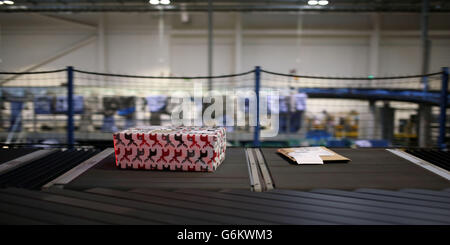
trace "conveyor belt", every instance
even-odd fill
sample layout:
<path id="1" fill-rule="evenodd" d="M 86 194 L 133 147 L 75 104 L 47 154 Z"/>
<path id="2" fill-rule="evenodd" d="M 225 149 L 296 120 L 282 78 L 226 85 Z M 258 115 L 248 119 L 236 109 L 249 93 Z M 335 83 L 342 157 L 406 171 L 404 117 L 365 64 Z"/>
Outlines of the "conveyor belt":
<path id="1" fill-rule="evenodd" d="M 265 181 L 273 181 L 275 189 L 287 189 L 308 190 L 318 188 L 328 188 L 348 190 L 360 188 L 378 188 L 394 190 L 404 188 L 444 189 L 450 187 L 449 181 L 383 149 L 336 149 L 337 152 L 351 159 L 350 163 L 332 163 L 321 165 L 297 165 L 291 164 L 282 157 L 276 153 L 276 148 L 262 148 L 263 158 L 267 166 L 267 172 L 271 179 Z M 112 154 L 94 167 L 66 185 L 67 188 L 76 189 L 85 189 L 93 186 L 118 189 L 139 188 L 171 189 L 188 188 L 207 189 L 211 190 L 224 188 L 231 189 L 251 189 L 251 181 L 246 157 L 243 148 L 229 148 L 227 152 L 226 161 L 213 173 L 177 172 L 157 171 L 121 170 L 116 168 L 114 164 L 114 158 Z M 265 180 L 260 175 L 260 182 Z"/>
<path id="2" fill-rule="evenodd" d="M 66 188 L 77 189 L 83 189 L 93 187 L 100 187 L 120 189 L 135 188 L 153 188 L 166 189 L 189 188 L 214 189 L 228 188 L 233 189 L 250 189 L 250 183 L 244 148 L 228 148 L 225 160 L 214 173 L 202 172 L 182 172 L 160 171 L 126 170 L 119 169 L 115 166 L 114 153 L 87 171 L 76 178 L 66 186 Z"/>
<path id="3" fill-rule="evenodd" d="M 338 153 L 351 159 L 351 163 L 338 163 L 319 165 L 293 165 L 277 154 L 275 148 L 263 148 L 261 156 L 258 149 L 253 149 L 252 154 L 256 169 L 263 169 L 265 173 L 258 172 L 259 181 L 266 183 L 266 192 L 252 192 L 249 173 L 249 166 L 243 148 L 228 148 L 225 162 L 213 173 L 128 170 L 122 170 L 115 167 L 114 155 L 104 150 L 102 154 L 95 150 L 58 150 L 0 175 L 0 187 L 25 187 L 23 188 L 0 188 L 0 224 L 175 224 L 179 225 L 216 224 L 330 224 L 374 225 L 379 224 L 431 224 L 450 225 L 450 186 L 449 181 L 409 161 L 383 149 L 333 149 Z M 40 191 L 26 189 L 36 189 L 67 172 L 86 164 L 83 174 Z M 267 188 L 267 183 L 274 183 L 274 189 Z"/>
<path id="4" fill-rule="evenodd" d="M 84 190 L 68 190 L 57 188 L 50 188 L 44 191 L 37 191 L 13 188 L 0 189 L 0 224 L 175 224 L 180 225 L 213 224 L 342 224 L 362 225 L 391 224 L 422 225 L 428 224 L 441 225 L 450 225 L 450 199 L 446 191 L 431 191 L 420 189 L 407 189 L 399 191 L 390 191 L 375 189 L 361 189 L 354 191 L 347 191 L 328 189 L 319 189 L 307 192 L 288 190 L 275 190 L 262 193 L 252 192 L 248 190 L 228 190 L 210 191 L 194 189 L 183 189 L 168 191 L 144 188 L 121 190 L 102 188 L 91 188 Z"/>
<path id="5" fill-rule="evenodd" d="M 273 180 L 276 189 L 287 189 L 308 190 L 318 188 L 328 188 L 348 190 L 360 188 L 373 188 L 390 189 L 392 190 L 406 188 L 442 189 L 450 187 L 449 181 L 383 149 L 333 149 L 338 153 L 352 160 L 348 163 L 330 163 L 322 165 L 302 165 L 290 164 L 281 156 L 276 152 L 276 148 L 263 148 L 262 151 L 269 167 Z"/>
<path id="6" fill-rule="evenodd" d="M 259 183 L 273 183 L 275 189 L 287 189 L 308 190 L 318 188 L 328 188 L 348 190 L 360 188 L 378 188 L 394 190 L 404 188 L 444 189 L 450 187 L 450 182 L 414 164 L 409 161 L 383 149 L 336 149 L 337 152 L 351 159 L 350 163 L 332 163 L 321 165 L 300 165 L 291 164 L 278 154 L 275 148 L 262 148 L 263 155 L 254 155 L 252 160 L 262 161 L 265 172 L 254 175 L 259 177 Z M 119 189 L 140 188 L 171 189 L 190 188 L 216 190 L 224 188 L 229 189 L 251 189 L 252 181 L 249 175 L 249 160 L 242 148 L 228 148 L 225 162 L 213 173 L 156 171 L 128 170 L 122 170 L 115 167 L 114 154 L 110 155 L 71 181 L 66 181 L 65 186 L 72 189 L 83 189 L 93 187 L 99 187 Z M 59 150 L 49 155 L 31 162 L 0 175 L 0 186 L 6 187 L 11 186 L 31 188 L 38 188 L 66 172 L 99 152 L 91 150 L 87 151 L 76 150 L 64 151 Z M 259 149 L 253 149 L 258 153 Z M 263 188 L 269 190 L 272 188 Z"/>
<path id="7" fill-rule="evenodd" d="M 30 148 L 13 148 L 11 149 L 0 149 L 0 164 L 2 164 L 9 161 L 19 157 L 23 156 L 32 152 L 36 151 L 38 149 Z"/>
<path id="8" fill-rule="evenodd" d="M 34 189 L 39 188 L 46 183 L 62 174 L 88 158 L 98 153 L 98 150 L 59 150 L 42 158 L 38 159 L 0 175 L 0 187 L 20 187 Z"/>
<path id="9" fill-rule="evenodd" d="M 427 149 L 411 149 L 405 151 L 408 153 L 424 160 L 435 165 L 448 171 L 450 171 L 450 152 L 446 151 Z"/>

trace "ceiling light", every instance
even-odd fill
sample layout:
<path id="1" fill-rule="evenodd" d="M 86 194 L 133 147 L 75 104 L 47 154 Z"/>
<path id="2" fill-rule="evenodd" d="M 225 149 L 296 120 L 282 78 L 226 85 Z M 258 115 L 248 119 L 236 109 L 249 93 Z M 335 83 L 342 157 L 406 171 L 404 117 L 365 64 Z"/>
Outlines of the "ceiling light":
<path id="1" fill-rule="evenodd" d="M 170 0 L 160 0 L 160 3 L 166 5 L 170 4 Z"/>
<path id="2" fill-rule="evenodd" d="M 316 0 L 309 0 L 308 3 L 308 5 L 317 5 L 318 3 L 318 1 Z"/>
<path id="3" fill-rule="evenodd" d="M 318 1 L 318 4 L 324 6 L 324 5 L 328 5 L 329 2 L 326 0 L 322 0 Z"/>
<path id="4" fill-rule="evenodd" d="M 149 0 L 149 3 L 153 5 L 158 5 L 159 4 L 159 0 Z"/>
<path id="5" fill-rule="evenodd" d="M 0 1 L 0 5 L 3 5 L 3 3 L 4 2 Z"/>
<path id="6" fill-rule="evenodd" d="M 3 1 L 3 3 L 11 5 L 14 4 L 14 1 L 6 0 L 7 1 Z"/>

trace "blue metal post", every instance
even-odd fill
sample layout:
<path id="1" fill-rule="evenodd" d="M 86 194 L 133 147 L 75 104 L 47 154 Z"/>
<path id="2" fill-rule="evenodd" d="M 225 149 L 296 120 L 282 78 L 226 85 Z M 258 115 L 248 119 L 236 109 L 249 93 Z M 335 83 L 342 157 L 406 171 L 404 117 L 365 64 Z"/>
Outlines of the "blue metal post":
<path id="1" fill-rule="evenodd" d="M 254 133 L 254 137 L 253 146 L 256 147 L 260 147 L 260 107 L 259 103 L 260 99 L 259 95 L 260 89 L 260 76 L 261 70 L 259 66 L 256 66 L 254 71 L 255 73 L 255 88 L 257 109 L 256 114 L 257 112 L 256 119 L 256 125 Z"/>
<path id="2" fill-rule="evenodd" d="M 442 150 L 446 148 L 445 140 L 446 134 L 446 119 L 447 115 L 446 112 L 448 100 L 448 87 L 449 71 L 448 67 L 445 67 L 441 69 L 443 70 L 442 77 L 441 94 L 440 103 L 440 108 L 439 129 L 439 137 L 438 142 L 439 146 Z"/>
<path id="3" fill-rule="evenodd" d="M 67 67 L 67 101 L 68 105 L 67 116 L 67 143 L 69 148 L 73 148 L 74 142 L 74 118 L 73 120 L 74 115 L 73 94 L 74 94 L 73 83 L 73 68 L 74 67 L 71 66 Z"/>

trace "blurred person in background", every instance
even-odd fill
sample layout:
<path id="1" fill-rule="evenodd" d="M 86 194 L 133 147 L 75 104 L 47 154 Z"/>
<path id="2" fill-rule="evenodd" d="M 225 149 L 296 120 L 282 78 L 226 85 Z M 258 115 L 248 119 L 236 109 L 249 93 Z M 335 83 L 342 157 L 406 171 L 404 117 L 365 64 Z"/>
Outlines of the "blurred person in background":
<path id="1" fill-rule="evenodd" d="M 304 113 L 306 110 L 307 94 L 303 92 L 299 91 L 300 92 L 297 91 L 293 88 L 291 88 L 290 101 L 290 130 L 288 130 L 292 133 L 298 132 L 301 129 L 302 125 L 303 117 Z"/>

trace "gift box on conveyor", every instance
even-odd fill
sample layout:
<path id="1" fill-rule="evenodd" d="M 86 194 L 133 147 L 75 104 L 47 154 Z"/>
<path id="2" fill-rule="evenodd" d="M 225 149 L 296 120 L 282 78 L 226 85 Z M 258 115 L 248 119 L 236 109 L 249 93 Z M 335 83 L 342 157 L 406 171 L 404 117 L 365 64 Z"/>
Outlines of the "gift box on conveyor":
<path id="1" fill-rule="evenodd" d="M 113 134 L 116 162 L 116 166 L 124 169 L 128 168 L 135 169 L 185 171 L 202 171 L 213 172 L 221 164 L 225 157 L 226 143 L 226 132 L 224 127 L 175 127 L 149 126 L 147 127 L 133 128 L 118 132 Z"/>

